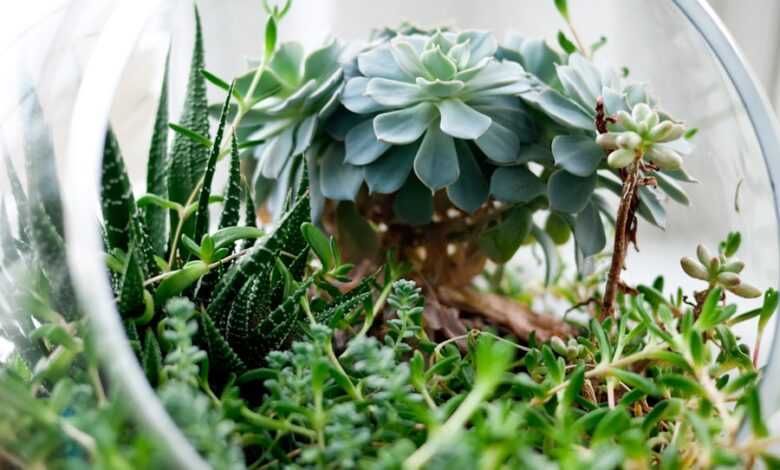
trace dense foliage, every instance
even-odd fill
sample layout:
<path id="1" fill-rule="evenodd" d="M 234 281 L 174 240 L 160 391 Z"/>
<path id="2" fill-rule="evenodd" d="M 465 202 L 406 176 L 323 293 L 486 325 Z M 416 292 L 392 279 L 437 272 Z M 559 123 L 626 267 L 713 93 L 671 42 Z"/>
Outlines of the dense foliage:
<path id="1" fill-rule="evenodd" d="M 109 126 L 105 140 L 100 194 L 107 275 L 131 347 L 156 397 L 198 454 L 213 468 L 522 468 L 719 468 L 779 465 L 758 397 L 760 337 L 778 306 L 778 292 L 769 288 L 756 309 L 740 313 L 727 295 L 757 299 L 763 292 L 743 280 L 745 265 L 735 257 L 742 239 L 732 232 L 714 254 L 699 245 L 696 258 L 682 258 L 683 271 L 707 285 L 697 293 L 665 288 L 662 276 L 650 286 L 625 287 L 608 275 L 606 289 L 619 286 L 612 301 L 592 310 L 594 318 L 566 317 L 571 336 L 540 341 L 533 332 L 522 342 L 495 324 L 439 340 L 430 334 L 426 309 L 439 302 L 409 261 L 390 251 L 379 269 L 367 273 L 346 262 L 340 241 L 325 234 L 311 217 L 323 214 L 324 200 L 355 200 L 365 184 L 371 192 L 397 193 L 393 207 L 404 225 L 430 222 L 435 190 L 467 214 L 487 204 L 501 219 L 479 233 L 479 248 L 494 260 L 506 262 L 530 233 L 551 255 L 573 227 L 578 254 L 593 257 L 607 242 L 601 217 L 614 211 L 594 189 L 609 189 L 631 204 L 618 206 L 661 225 L 664 210 L 649 184 L 627 193 L 638 174 L 681 202 L 688 201 L 671 179 L 689 180 L 680 165 L 688 147 L 683 126 L 657 110 L 641 85 L 624 85 L 615 73 L 596 68 L 562 32 L 560 54 L 540 40 L 515 38 L 501 47 L 489 32 L 424 31 L 408 26 L 380 31 L 356 56 L 345 59 L 336 41 L 305 57 L 299 44 L 276 45 L 276 28 L 290 5 L 269 8 L 264 55 L 252 71 L 229 84 L 206 70 L 199 17 L 185 103 L 178 123 L 168 123 L 166 78 L 155 121 L 145 189 L 132 188 L 118 142 Z M 34 93 L 23 104 L 36 128 L 26 134 L 26 185 L 6 161 L 16 218 L 0 205 L 0 336 L 13 342 L 14 350 L 0 366 L 0 466 L 12 468 L 165 468 L 177 464 L 139 422 L 116 376 L 108 374 L 106 351 L 96 351 L 96 333 L 77 302 L 66 262 L 66 245 L 53 148 Z M 253 194 L 272 198 L 277 223 L 261 231 Z M 730 327 L 750 319 L 759 323 L 756 344 L 744 345 Z M 242 151 L 258 157 L 249 185 L 239 168 Z M 520 300 L 530 295 L 519 285 L 507 290 L 497 281 L 486 289 Z M 225 91 L 224 103 L 209 107 L 206 101 L 207 81 Z M 228 182 L 218 195 L 213 180 L 218 163 L 228 166 Z M 532 225 L 532 212 L 549 207 L 546 231 Z M 582 277 L 574 282 L 599 294 L 600 279 Z M 347 227 L 362 238 L 366 223 Z M 217 119 L 214 135 L 209 134 L 209 111 Z M 565 1 L 555 2 L 568 23 Z M 176 132 L 168 149 L 168 129 Z"/>

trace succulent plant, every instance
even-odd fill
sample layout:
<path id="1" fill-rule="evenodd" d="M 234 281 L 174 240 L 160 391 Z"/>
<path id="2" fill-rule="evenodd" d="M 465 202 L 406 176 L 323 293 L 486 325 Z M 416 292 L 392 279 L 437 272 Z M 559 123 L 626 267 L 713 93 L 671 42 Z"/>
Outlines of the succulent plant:
<path id="1" fill-rule="evenodd" d="M 697 245 L 696 258 L 688 257 L 683 257 L 680 261 L 682 269 L 692 278 L 708 282 L 710 288 L 718 286 L 740 297 L 747 298 L 755 298 L 761 296 L 762 292 L 757 288 L 741 280 L 740 275 L 746 264 L 733 256 L 738 248 L 740 243 L 739 234 L 731 234 L 721 247 L 717 256 L 713 256 L 703 244 Z"/>
<path id="2" fill-rule="evenodd" d="M 528 140 L 526 111 L 515 95 L 525 89 L 524 70 L 516 63 L 496 60 L 494 56 L 497 46 L 495 38 L 487 32 L 467 31 L 459 33 L 438 31 L 433 35 L 401 34 L 359 54 L 357 58 L 357 75 L 348 79 L 341 102 L 351 113 L 340 120 L 350 120 L 347 132 L 343 133 L 343 162 L 338 158 L 323 158 L 323 175 L 340 175 L 345 172 L 363 176 L 350 179 L 351 185 L 331 192 L 332 183 L 323 180 L 323 195 L 335 199 L 353 199 L 364 180 L 372 192 L 386 193 L 414 191 L 422 194 L 417 178 L 431 193 L 446 187 L 453 204 L 467 211 L 473 211 L 487 199 L 487 182 L 480 165 L 489 160 L 497 164 L 516 162 L 521 143 Z M 351 165 L 336 172 L 331 166 Z M 408 178 L 414 168 L 415 178 Z"/>
<path id="3" fill-rule="evenodd" d="M 260 203 L 276 188 L 277 202 L 284 200 L 298 164 L 295 158 L 303 155 L 315 139 L 323 121 L 336 109 L 343 86 L 343 71 L 339 61 L 343 49 L 338 42 L 333 41 L 304 57 L 303 46 L 296 42 L 284 43 L 274 52 L 260 78 L 253 97 L 245 97 L 257 71 L 251 70 L 236 80 L 236 90 L 242 96 L 255 102 L 240 121 L 239 135 L 242 139 L 244 148 L 251 147 L 251 153 L 257 161 L 252 180 Z"/>
<path id="4" fill-rule="evenodd" d="M 602 223 L 597 215 L 610 209 L 598 190 L 602 188 L 619 196 L 622 191 L 616 169 L 609 164 L 604 147 L 596 143 L 597 134 L 609 130 L 607 136 L 598 140 L 612 151 L 618 150 L 617 137 L 629 130 L 641 138 L 638 144 L 635 136 L 626 133 L 620 140 L 622 144 L 640 146 L 645 159 L 661 163 L 649 168 L 647 176 L 655 177 L 657 187 L 641 186 L 638 191 L 639 205 L 636 213 L 656 226 L 664 228 L 666 216 L 662 198 L 667 197 L 681 204 L 688 205 L 686 192 L 674 181 L 695 182 L 683 169 L 673 169 L 679 158 L 692 152 L 692 146 L 679 131 L 680 126 L 667 115 L 654 109 L 656 104 L 643 84 L 630 83 L 612 69 L 597 66 L 577 52 L 566 55 L 557 52 L 540 39 L 527 39 L 512 35 L 497 53 L 497 57 L 519 62 L 528 73 L 529 89 L 520 95 L 527 104 L 541 112 L 535 122 L 541 136 L 550 136 L 548 141 L 542 140 L 536 144 L 547 158 L 534 160 L 547 168 L 546 193 L 550 209 L 561 216 L 574 232 L 579 249 L 587 256 L 603 249 Z M 667 135 L 651 134 L 652 128 L 637 134 L 638 127 L 627 128 L 619 123 L 624 122 L 631 126 L 634 119 L 630 112 L 638 106 L 638 112 L 647 114 L 649 118 L 669 123 L 656 130 Z M 612 157 L 613 163 L 624 163 L 628 152 L 619 152 Z M 597 132 L 597 122 L 609 127 Z"/>
<path id="5" fill-rule="evenodd" d="M 610 151 L 607 161 L 608 165 L 613 168 L 623 168 L 641 159 L 648 161 L 663 170 L 679 170 L 682 166 L 682 157 L 674 150 L 662 144 L 676 140 L 682 137 L 686 130 L 686 126 L 668 119 L 661 121 L 658 112 L 653 110 L 645 103 L 638 103 L 631 109 L 631 114 L 622 110 L 617 112 L 616 124 L 623 129 L 599 134 L 596 138 L 596 142 L 606 150 Z"/>

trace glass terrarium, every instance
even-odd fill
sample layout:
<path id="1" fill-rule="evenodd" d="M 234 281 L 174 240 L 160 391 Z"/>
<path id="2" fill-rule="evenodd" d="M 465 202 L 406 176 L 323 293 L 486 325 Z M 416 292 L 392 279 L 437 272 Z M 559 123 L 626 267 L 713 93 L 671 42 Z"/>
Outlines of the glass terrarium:
<path id="1" fill-rule="evenodd" d="M 207 468 L 189 429 L 183 431 L 149 380 L 139 345 L 145 341 L 128 333 L 123 288 L 134 254 L 127 243 L 138 229 L 127 218 L 124 231 L 112 229 L 111 221 L 129 205 L 142 214 L 151 238 L 162 232 L 163 240 L 138 270 L 145 293 L 135 299 L 138 318 L 160 316 L 163 285 L 184 296 L 220 281 L 213 275 L 248 253 L 261 230 L 270 233 L 306 177 L 311 183 L 311 222 L 334 237 L 330 255 L 350 261 L 356 277 L 377 273 L 389 252 L 411 265 L 429 300 L 423 318 L 434 342 L 462 341 L 472 329 L 492 328 L 525 342 L 570 335 L 569 318 L 587 324 L 599 281 L 608 278 L 621 197 L 630 166 L 606 163 L 607 154 L 627 147 L 619 142 L 601 148 L 594 138 L 621 124 L 617 109 L 640 121 L 639 102 L 661 111 L 649 120 L 686 123 L 671 149 L 684 160 L 684 173 L 660 157 L 651 162 L 629 217 L 624 268 L 617 264 L 619 299 L 636 294 L 634 286 L 675 286 L 690 292 L 717 284 L 709 273 L 692 277 L 707 256 L 693 268 L 681 269 L 680 259 L 695 255 L 699 243 L 713 250 L 730 232 L 740 232 L 746 281 L 764 290 L 780 282 L 776 185 L 780 139 L 774 116 L 734 43 L 705 3 L 691 0 L 555 2 L 494 1 L 485 9 L 467 1 L 389 2 L 295 0 L 289 10 L 253 1 L 198 0 L 199 27 L 190 1 L 117 2 L 72 0 L 7 46 L 5 61 L 15 73 L 2 77 L 2 172 L 2 236 L 21 252 L 44 233 L 56 247 L 33 258 L 48 263 L 42 273 L 4 249 L 0 361 L 18 361 L 29 348 L 69 351 L 69 343 L 51 331 L 52 310 L 66 333 L 83 327 L 98 364 L 68 364 L 57 378 L 80 366 L 114 398 L 131 404 L 130 422 L 147 433 L 149 453 L 178 468 Z M 208 179 L 223 198 L 177 196 L 161 197 L 153 158 L 161 152 L 175 155 L 177 146 L 219 163 Z M 761 371 L 760 402 L 773 435 L 777 430 L 779 364 L 774 321 L 769 321 L 760 353 L 755 346 L 760 313 L 733 325 L 733 335 L 749 346 Z M 534 127 L 540 113 L 553 115 L 551 131 L 562 148 L 570 144 L 576 162 L 557 152 L 553 135 L 515 145 L 508 160 L 500 161 L 507 140 L 481 138 L 494 123 Z M 391 87 L 385 60 L 401 64 L 402 38 L 410 39 L 413 60 L 450 78 L 433 76 Z M 240 206 L 260 228 L 221 232 L 230 186 L 241 170 L 234 197 L 254 194 L 257 210 Z M 487 65 L 496 67 L 494 81 L 457 97 L 469 112 L 448 111 L 450 91 L 440 91 L 457 77 L 467 83 Z M 560 183 L 568 190 L 591 176 L 596 189 L 558 203 L 542 195 L 561 167 L 577 178 Z M 586 123 L 545 101 L 545 89 L 577 96 Z M 508 224 L 510 233 L 470 240 L 470 232 L 446 231 L 457 222 L 470 230 L 480 217 L 491 220 L 485 230 Z M 254 110 L 225 102 L 226 89 L 235 76 L 233 92 L 259 96 Z M 206 92 L 211 116 L 180 113 L 197 94 Z M 18 229 L 40 208 L 50 222 L 36 234 Z M 274 93 L 286 70 L 301 87 L 276 100 Z M 592 78 L 624 103 L 615 109 L 609 96 L 585 96 Z M 761 308 L 761 301 L 736 295 L 728 297 L 741 313 Z M 365 104 L 369 80 L 390 87 L 373 103 Z M 429 126 L 408 130 L 428 112 L 442 129 L 436 136 Z M 403 100 L 414 83 L 437 100 Z M 375 116 L 408 110 L 383 131 Z M 149 334 L 176 338 L 173 325 L 161 321 Z M 600 158 L 584 171 L 577 157 L 595 149 Z M 107 207 L 104 197 L 119 186 L 133 188 Z M 379 137 L 367 143 L 352 131 L 363 124 Z M 257 69 L 281 56 L 269 82 Z M 310 51 L 319 51 L 323 64 L 304 69 Z M 203 63 L 192 60 L 194 37 L 203 46 Z M 123 172 L 103 162 L 121 151 Z M 78 442 L 93 442 L 77 428 L 64 432 Z M 194 333 L 193 341 L 211 354 L 216 347 Z M 33 377 L 53 362 L 27 364 Z M 496 45 L 483 37 L 458 31 L 491 31 Z M 430 163 L 452 146 L 453 160 Z M 202 235 L 215 229 L 208 257 Z M 55 376 L 43 376 L 40 387 L 49 392 Z M 24 293 L 42 283 L 48 286 L 44 295 Z M 434 147 L 427 167 L 419 147 Z M 251 294 L 243 289 L 227 293 L 232 301 Z M 189 236 L 175 238 L 172 249 L 165 235 L 179 231 Z M 329 268 L 309 236 L 321 269 Z M 268 11 L 280 14 L 269 34 Z M 233 359 L 211 356 L 210 368 Z M 692 297 L 678 302 L 703 305 L 705 300 Z M 110 251 L 116 240 L 124 240 L 124 250 Z M 533 195 L 523 196 L 533 184 L 542 185 Z M 343 274 L 330 274 L 341 289 Z M 238 250 L 215 258 L 218 249 Z M 517 317 L 519 311 L 532 311 L 534 317 Z M 318 144 L 321 131 L 332 141 Z M 285 283 L 284 297 L 296 295 Z M 473 130 L 488 115 L 484 130 Z M 177 243 L 187 248 L 178 260 Z M 68 327 L 83 315 L 84 325 Z M 469 171 L 480 178 L 461 180 Z M 406 166 L 402 178 L 393 169 Z"/>

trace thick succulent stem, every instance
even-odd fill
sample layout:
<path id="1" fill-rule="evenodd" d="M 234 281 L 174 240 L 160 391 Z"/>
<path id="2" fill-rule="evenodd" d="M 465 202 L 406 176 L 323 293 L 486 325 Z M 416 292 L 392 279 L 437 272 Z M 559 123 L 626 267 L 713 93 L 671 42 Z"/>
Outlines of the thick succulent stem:
<path id="1" fill-rule="evenodd" d="M 639 180 L 638 176 L 639 166 L 635 162 L 627 168 L 616 220 L 613 253 L 602 305 L 602 317 L 614 316 L 614 305 L 620 284 L 621 271 L 623 270 L 628 246 L 631 240 L 630 231 L 634 214 L 636 194 Z"/>

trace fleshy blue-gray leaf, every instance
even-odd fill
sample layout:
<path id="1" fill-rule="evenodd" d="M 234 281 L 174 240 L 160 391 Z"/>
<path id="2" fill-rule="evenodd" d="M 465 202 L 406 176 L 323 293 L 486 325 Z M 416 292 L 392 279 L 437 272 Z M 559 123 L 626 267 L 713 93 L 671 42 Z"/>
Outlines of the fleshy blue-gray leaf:
<path id="1" fill-rule="evenodd" d="M 505 263 L 510 260 L 530 232 L 532 223 L 531 218 L 531 211 L 527 208 L 522 206 L 518 206 L 511 209 L 498 224 L 488 228 L 480 234 L 479 245 L 483 252 L 492 260 L 498 263 Z"/>
<path id="2" fill-rule="evenodd" d="M 414 169 L 418 177 L 430 190 L 434 192 L 455 182 L 459 176 L 458 159 L 453 139 L 441 131 L 437 122 L 434 122 L 427 131 L 421 143 L 414 161 Z"/>
<path id="3" fill-rule="evenodd" d="M 382 155 L 390 146 L 389 144 L 378 140 L 374 130 L 372 119 L 368 119 L 354 127 L 346 134 L 345 145 L 345 163 L 349 163 L 355 165 L 363 165 L 370 164 Z"/>
<path id="4" fill-rule="evenodd" d="M 512 163 L 516 161 L 520 147 L 520 139 L 514 132 L 494 121 L 493 121 L 487 131 L 475 140 L 476 144 L 485 154 L 491 160 L 498 163 Z"/>
<path id="5" fill-rule="evenodd" d="M 407 179 L 412 169 L 414 160 L 420 143 L 415 142 L 410 144 L 392 147 L 380 158 L 365 167 L 365 179 L 370 191 L 374 193 L 389 194 L 394 192 L 401 188 Z"/>
<path id="6" fill-rule="evenodd" d="M 363 180 L 363 168 L 358 167 L 344 162 L 344 149 L 343 144 L 333 143 L 325 149 L 321 162 L 320 187 L 323 195 L 327 198 L 335 200 L 354 200 Z"/>
<path id="7" fill-rule="evenodd" d="M 554 138 L 552 144 L 552 151 L 556 165 L 577 176 L 586 177 L 595 172 L 605 155 L 604 150 L 597 144 L 593 138 L 587 136 L 571 135 L 561 135 Z"/>
<path id="8" fill-rule="evenodd" d="M 440 127 L 443 132 L 453 137 L 462 139 L 473 140 L 478 138 L 484 134 L 491 125 L 492 121 L 489 117 L 475 110 L 458 99 L 452 98 L 438 102 L 437 106 L 441 115 L 441 122 Z"/>
<path id="9" fill-rule="evenodd" d="M 550 176 L 548 183 L 547 191 L 551 209 L 562 212 L 573 213 L 577 213 L 583 210 L 588 203 L 596 185 L 597 177 L 595 173 L 588 177 L 580 177 L 572 174 L 564 170 L 558 170 Z"/>
<path id="10" fill-rule="evenodd" d="M 460 170 L 460 174 L 456 182 L 447 187 L 447 193 L 449 198 L 455 206 L 469 213 L 473 213 L 486 202 L 490 191 L 486 179 L 467 142 L 463 141 L 455 141 L 458 157 L 458 162 Z"/>
<path id="11" fill-rule="evenodd" d="M 423 102 L 411 107 L 395 111 L 380 114 L 372 120 L 376 137 L 383 142 L 399 145 L 411 143 L 417 140 L 425 131 L 436 117 L 437 113 L 436 108 L 431 103 Z"/>
<path id="12" fill-rule="evenodd" d="M 577 215 L 574 230 L 575 237 L 579 248 L 585 257 L 591 256 L 600 252 L 606 244 L 606 236 L 601 218 L 598 210 L 593 203 L 588 203 L 584 209 Z"/>
<path id="13" fill-rule="evenodd" d="M 395 215 L 403 222 L 413 225 L 422 225 L 430 222 L 433 214 L 433 198 L 431 192 L 417 177 L 411 176 L 407 180 L 396 196 L 393 207 Z"/>
<path id="14" fill-rule="evenodd" d="M 545 194 L 546 189 L 542 180 L 534 174 L 525 166 L 511 166 L 509 167 L 500 167 L 495 170 L 492 176 L 490 186 L 490 193 L 499 201 L 511 203 L 526 203 L 541 195 Z"/>

